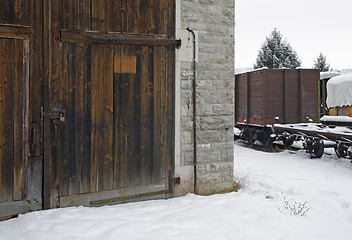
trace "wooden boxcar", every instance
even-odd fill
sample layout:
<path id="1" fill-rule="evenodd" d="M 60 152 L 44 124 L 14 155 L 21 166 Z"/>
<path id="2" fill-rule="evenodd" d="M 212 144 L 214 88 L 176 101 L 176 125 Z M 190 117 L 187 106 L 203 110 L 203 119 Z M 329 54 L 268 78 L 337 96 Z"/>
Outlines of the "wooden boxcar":
<path id="1" fill-rule="evenodd" d="M 135 199 L 162 198 L 173 194 L 174 144 L 174 93 L 175 71 L 175 47 L 179 42 L 175 40 L 175 0 L 142 1 L 138 0 L 82 0 L 78 1 L 64 0 L 0 0 L 0 9 L 0 218 L 34 210 L 77 205 L 92 206 Z"/>
<path id="2" fill-rule="evenodd" d="M 306 122 L 307 117 L 315 121 L 319 121 L 320 116 L 319 93 L 319 69 L 259 69 L 249 72 L 236 74 L 235 79 L 235 122 L 253 124 L 264 126 L 269 124 L 273 124 L 277 122 L 282 123 L 293 123 Z M 274 120 L 277 116 L 279 120 Z"/>

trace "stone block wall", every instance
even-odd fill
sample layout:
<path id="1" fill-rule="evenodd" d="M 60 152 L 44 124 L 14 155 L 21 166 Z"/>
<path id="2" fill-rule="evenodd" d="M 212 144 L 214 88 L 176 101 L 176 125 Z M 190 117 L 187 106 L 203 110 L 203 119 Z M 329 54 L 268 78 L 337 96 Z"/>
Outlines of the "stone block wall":
<path id="1" fill-rule="evenodd" d="M 176 195 L 183 195 L 189 192 L 194 192 L 193 115 L 193 104 L 192 100 L 193 92 L 192 82 L 193 78 L 193 41 L 192 34 L 185 29 L 190 28 L 196 33 L 196 104 L 197 110 L 196 114 L 197 136 L 197 161 L 196 172 L 197 178 L 196 193 L 204 195 L 229 191 L 233 188 L 234 147 L 233 140 L 234 112 L 234 9 L 235 0 L 176 0 L 176 36 L 182 40 L 182 48 L 177 50 L 176 71 L 176 151 L 175 155 L 176 169 L 176 176 L 181 176 L 181 185 L 176 187 Z"/>

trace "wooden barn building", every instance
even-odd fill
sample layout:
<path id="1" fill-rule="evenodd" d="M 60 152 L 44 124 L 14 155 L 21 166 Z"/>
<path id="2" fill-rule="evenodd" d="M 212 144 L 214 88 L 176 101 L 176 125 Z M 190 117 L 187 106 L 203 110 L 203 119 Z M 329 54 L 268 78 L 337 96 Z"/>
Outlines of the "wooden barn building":
<path id="1" fill-rule="evenodd" d="M 140 200 L 174 197 L 189 193 L 206 194 L 230 191 L 233 185 L 233 153 L 234 57 L 234 1 L 137 0 L 0 0 L 0 218 L 36 210 L 80 205 L 95 206 Z"/>

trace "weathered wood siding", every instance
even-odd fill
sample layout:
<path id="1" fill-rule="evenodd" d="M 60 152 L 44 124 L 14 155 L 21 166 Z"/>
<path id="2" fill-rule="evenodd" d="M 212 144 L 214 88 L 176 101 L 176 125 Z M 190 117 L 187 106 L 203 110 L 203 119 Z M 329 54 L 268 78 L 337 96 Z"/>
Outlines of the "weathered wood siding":
<path id="1" fill-rule="evenodd" d="M 44 208 L 49 208 L 80 204 L 93 205 L 93 201 L 119 202 L 134 197 L 140 198 L 154 196 L 165 197 L 172 192 L 174 144 L 174 113 L 175 11 L 175 0 L 163 0 L 76 0 L 8 1 L 0 0 L 0 23 L 0 117 L 0 203 L 28 199 L 27 188 L 39 204 L 43 201 Z"/>

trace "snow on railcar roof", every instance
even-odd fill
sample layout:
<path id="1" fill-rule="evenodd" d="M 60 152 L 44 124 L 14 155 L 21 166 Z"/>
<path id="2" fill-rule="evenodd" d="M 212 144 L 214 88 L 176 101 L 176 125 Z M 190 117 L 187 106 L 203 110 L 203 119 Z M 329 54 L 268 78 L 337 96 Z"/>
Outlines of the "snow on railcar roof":
<path id="1" fill-rule="evenodd" d="M 341 75 L 341 73 L 336 71 L 327 71 L 325 72 L 320 72 L 320 80 L 327 79 L 329 79 L 333 77 Z"/>

